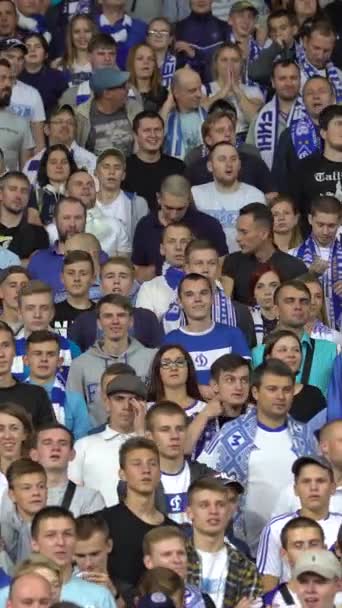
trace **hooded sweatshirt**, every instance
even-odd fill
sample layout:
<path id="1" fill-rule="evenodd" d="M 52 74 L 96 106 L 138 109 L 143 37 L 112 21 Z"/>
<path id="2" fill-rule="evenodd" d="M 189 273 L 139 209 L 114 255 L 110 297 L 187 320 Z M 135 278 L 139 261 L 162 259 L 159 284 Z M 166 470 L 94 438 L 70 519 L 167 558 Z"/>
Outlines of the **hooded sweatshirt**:
<path id="1" fill-rule="evenodd" d="M 103 340 L 97 340 L 94 345 L 78 358 L 74 359 L 70 367 L 67 384 L 67 391 L 73 391 L 81 393 L 84 397 L 86 401 L 91 419 L 95 425 L 102 424 L 107 420 L 107 414 L 101 401 L 100 392 L 100 387 L 101 377 L 106 368 L 111 364 L 121 362 L 131 365 L 143 382 L 147 382 L 149 378 L 149 374 L 153 358 L 158 349 L 153 349 L 147 348 L 134 338 L 129 338 L 129 343 L 127 351 L 118 356 L 112 355 L 105 352 L 103 348 L 104 343 Z"/>

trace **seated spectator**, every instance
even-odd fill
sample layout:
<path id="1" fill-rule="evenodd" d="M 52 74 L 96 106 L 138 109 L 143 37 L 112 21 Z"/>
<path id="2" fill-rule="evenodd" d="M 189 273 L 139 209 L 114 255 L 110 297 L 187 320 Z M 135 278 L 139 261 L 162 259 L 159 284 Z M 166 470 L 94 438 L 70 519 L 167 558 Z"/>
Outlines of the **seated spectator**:
<path id="1" fill-rule="evenodd" d="M 336 595 L 339 589 L 338 583 L 341 573 L 341 564 L 334 554 L 325 550 L 319 550 L 317 551 L 308 551 L 299 558 L 294 569 L 293 574 L 298 586 L 298 596 L 301 603 L 306 603 L 306 598 L 312 594 L 312 590 L 324 598 L 325 605 L 330 608 L 334 605 Z"/>
<path id="2" fill-rule="evenodd" d="M 213 182 L 197 186 L 192 186 L 192 193 L 195 204 L 197 208 L 220 221 L 225 233 L 228 249 L 230 253 L 238 250 L 237 236 L 235 228 L 240 209 L 250 203 L 266 203 L 265 198 L 263 193 L 253 186 L 240 182 L 238 178 L 241 166 L 238 152 L 233 145 L 226 143 L 218 143 L 211 148 L 208 159 L 208 169 L 213 175 Z"/>
<path id="3" fill-rule="evenodd" d="M 51 329 L 50 325 L 54 316 L 53 292 L 49 286 L 38 280 L 31 280 L 20 290 L 18 298 L 19 308 L 19 312 L 23 325 L 21 331 L 17 333 L 15 339 L 16 355 L 12 370 L 16 377 L 23 381 L 28 375 L 28 370 L 25 364 L 25 357 L 27 349 L 27 339 L 32 332 Z M 80 350 L 76 344 L 59 334 L 60 356 L 62 359 L 60 370 L 63 377 L 66 380 L 71 362 L 71 360 L 80 354 Z"/>
<path id="4" fill-rule="evenodd" d="M 27 352 L 25 356 L 25 362 L 29 368 L 29 375 L 25 382 L 34 385 L 43 387 L 46 391 L 49 398 L 52 404 L 57 421 L 61 424 L 66 426 L 72 433 L 76 439 L 83 437 L 89 432 L 92 426 L 89 418 L 86 404 L 82 395 L 78 393 L 67 391 L 65 380 L 59 371 L 59 367 L 63 362 L 60 356 L 60 350 L 59 336 L 48 331 L 42 330 L 35 331 L 27 338 Z"/>
<path id="5" fill-rule="evenodd" d="M 133 238 L 136 226 L 140 219 L 148 213 L 147 203 L 143 198 L 133 193 L 126 192 L 121 188 L 125 174 L 126 162 L 124 154 L 115 148 L 106 150 L 98 157 L 95 172 L 98 182 L 97 200 L 94 209 L 89 211 L 87 215 L 87 228 L 98 237 L 104 250 L 110 255 L 114 255 L 131 253 Z M 115 239 L 115 229 L 118 222 L 117 230 L 119 236 Z"/>
<path id="6" fill-rule="evenodd" d="M 258 570 L 263 576 L 263 583 L 265 591 L 270 591 L 281 581 L 288 581 L 291 576 L 287 563 L 282 560 L 281 547 L 281 533 L 285 524 L 297 517 L 306 517 L 316 521 L 322 528 L 326 545 L 329 549 L 334 546 L 341 523 L 342 515 L 330 512 L 329 507 L 330 499 L 335 490 L 332 467 L 323 457 L 304 456 L 297 459 L 292 466 L 292 471 L 294 475 L 294 490 L 300 501 L 300 509 L 294 513 L 287 513 L 272 519 L 267 523 L 261 534 L 257 557 L 257 564 Z M 320 484 L 320 492 L 314 496 L 307 489 L 318 484 Z"/>
<path id="7" fill-rule="evenodd" d="M 116 67 L 116 50 L 117 46 L 113 38 L 108 34 L 100 32 L 93 35 L 88 44 L 88 51 L 91 70 L 90 71 L 89 77 L 94 70 L 101 69 L 107 67 Z M 91 96 L 91 91 L 88 78 L 80 83 L 70 87 L 63 95 L 60 101 L 60 105 L 70 105 L 74 110 L 79 105 L 89 100 Z"/>
<path id="8" fill-rule="evenodd" d="M 41 387 L 20 383 L 11 372 L 12 367 L 15 356 L 15 339 L 12 330 L 4 322 L 0 321 L 0 345 L 2 364 L 1 375 L 0 398 L 0 404 L 6 404 L 11 403 L 20 405 L 30 415 L 34 428 L 46 422 L 56 421 L 53 409 L 45 390 Z"/>
<path id="9" fill-rule="evenodd" d="M 228 22 L 231 28 L 229 36 L 230 41 L 236 44 L 241 51 L 241 55 L 244 63 L 244 69 L 243 82 L 249 86 L 255 84 L 249 78 L 248 67 L 251 62 L 259 56 L 261 48 L 254 37 L 255 33 L 257 17 L 259 12 L 254 3 L 250 2 L 249 0 L 245 1 L 238 0 L 233 3 L 229 11 Z"/>
<path id="10" fill-rule="evenodd" d="M 212 318 L 215 322 L 227 325 L 241 328 L 250 347 L 255 345 L 255 333 L 252 319 L 247 306 L 239 302 L 233 301 L 225 295 L 221 284 L 218 279 L 220 271 L 219 255 L 215 247 L 209 241 L 203 240 L 195 239 L 189 242 L 184 252 L 185 260 L 184 268 L 186 273 L 198 273 L 208 278 L 211 282 L 214 296 L 213 301 L 212 314 Z M 186 319 L 178 302 L 176 296 L 162 319 L 163 327 L 166 334 L 173 329 L 177 329 L 186 324 Z"/>
<path id="11" fill-rule="evenodd" d="M 83 82 L 89 80 L 92 71 L 92 67 L 90 59 L 89 44 L 93 36 L 97 34 L 97 30 L 96 25 L 90 16 L 86 14 L 75 14 L 69 21 L 66 31 L 66 42 L 64 56 L 60 66 L 68 80 L 69 86 L 78 86 Z"/>
<path id="12" fill-rule="evenodd" d="M 33 432 L 32 420 L 29 412 L 20 405 L 13 403 L 4 403 L 0 404 L 0 458 L 1 462 L 0 483 L 0 504 L 4 493 L 8 487 L 6 475 L 9 466 L 15 461 L 27 456 L 31 444 Z M 10 437 L 11 442 L 7 441 Z"/>
<path id="13" fill-rule="evenodd" d="M 71 174 L 67 182 L 66 189 L 67 195 L 80 200 L 83 204 L 87 211 L 93 208 L 96 202 L 96 188 L 93 175 L 90 175 L 86 169 L 80 169 Z"/>
<path id="14" fill-rule="evenodd" d="M 226 539 L 226 532 L 238 507 L 240 495 L 243 490 L 241 484 L 234 479 L 227 479 L 227 486 L 224 480 L 205 478 L 192 482 L 188 494 L 188 513 L 193 529 L 192 537 L 187 541 L 188 571 L 187 581 L 199 588 L 202 593 L 207 593 L 216 606 L 235 605 L 243 598 L 248 598 L 250 602 L 261 601 L 261 579 L 254 564 L 239 550 Z M 208 513 L 212 511 L 216 513 L 215 525 L 210 517 L 202 518 L 202 509 Z M 199 566 L 202 562 L 203 576 L 199 576 Z"/>
<path id="15" fill-rule="evenodd" d="M 54 218 L 58 236 L 58 240 L 51 246 L 45 250 L 39 250 L 31 257 L 28 266 L 28 271 L 32 279 L 37 279 L 42 280 L 52 288 L 55 296 L 60 291 L 64 289 L 60 276 L 62 271 L 65 248 L 65 244 L 69 236 L 85 232 L 86 216 L 86 208 L 79 200 L 70 196 L 63 196 L 57 203 L 54 210 Z"/>
<path id="16" fill-rule="evenodd" d="M 186 413 L 182 407 L 176 403 L 169 401 L 161 401 L 150 408 L 147 413 L 145 422 L 146 436 L 154 441 L 158 447 L 160 460 L 161 480 L 160 496 L 158 495 L 161 504 L 165 503 L 165 512 L 169 518 L 179 524 L 188 523 L 187 510 L 188 503 L 187 495 L 190 484 L 197 479 L 213 475 L 213 471 L 195 461 L 188 462 L 184 455 L 187 437 L 187 426 L 188 418 Z"/>
<path id="17" fill-rule="evenodd" d="M 209 106 L 217 99 L 225 99 L 233 105 L 237 113 L 236 132 L 237 143 L 241 143 L 245 140 L 250 122 L 260 109 L 264 102 L 264 98 L 262 93 L 258 86 L 253 86 L 249 84 L 244 84 L 243 69 L 243 59 L 241 47 L 235 42 L 233 43 L 226 43 L 217 49 L 214 55 L 212 73 L 212 80 L 207 87 L 209 96 L 208 101 Z M 254 45 L 257 46 L 254 40 Z"/>
<path id="18" fill-rule="evenodd" d="M 138 293 L 136 303 L 138 307 L 146 308 L 152 311 L 157 317 L 159 321 L 167 311 L 170 305 L 177 297 L 177 291 L 179 283 L 184 275 L 184 253 L 187 246 L 192 241 L 192 235 L 190 229 L 184 224 L 180 222 L 169 224 L 164 228 L 160 251 L 164 259 L 162 274 L 142 284 Z"/>
<path id="19" fill-rule="evenodd" d="M 0 39 L 17 38 L 18 36 L 17 25 L 18 27 L 18 18 L 15 4 L 10 0 L 1 0 L 0 13 L 1 13 L 0 26 Z"/>
<path id="20" fill-rule="evenodd" d="M 177 67 L 182 67 L 188 64 L 194 70 L 198 72 L 202 80 L 206 85 L 210 80 L 210 67 L 212 58 L 214 51 L 226 41 L 229 30 L 227 24 L 213 15 L 211 9 L 213 0 L 190 0 L 190 5 L 191 11 L 190 15 L 178 22 L 175 29 L 175 49 L 177 53 Z"/>
<path id="21" fill-rule="evenodd" d="M 39 92 L 43 102 L 46 115 L 49 116 L 51 111 L 56 105 L 59 99 L 68 86 L 66 76 L 61 72 L 48 66 L 47 64 L 49 49 L 48 43 L 42 34 L 36 33 L 31 33 L 25 39 L 25 43 L 27 50 L 24 60 L 24 68 L 20 74 L 20 80 L 26 84 L 31 86 Z"/>
<path id="22" fill-rule="evenodd" d="M 126 66 L 128 53 L 130 48 L 137 44 L 144 42 L 147 31 L 147 26 L 145 22 L 131 17 L 125 12 L 127 1 L 125 0 L 118 2 L 113 6 L 110 0 L 105 0 L 101 2 L 101 12 L 95 16 L 95 22 L 99 30 L 112 36 L 117 45 L 117 64 L 122 71 Z"/>
<path id="23" fill-rule="evenodd" d="M 68 477 L 68 464 L 75 458 L 74 443 L 74 438 L 72 432 L 66 427 L 59 423 L 53 423 L 44 425 L 40 427 L 35 436 L 30 452 L 31 459 L 38 462 L 44 467 L 47 477 L 47 486 L 48 490 L 47 501 L 47 505 L 58 506 L 62 506 L 66 509 L 70 510 L 74 517 L 94 512 L 104 507 L 104 502 L 101 494 L 97 491 L 85 485 L 75 485 Z"/>
<path id="24" fill-rule="evenodd" d="M 239 355 L 232 353 L 220 356 L 212 365 L 210 370 L 214 399 L 209 402 L 207 407 L 203 414 L 208 414 L 209 417 L 215 414 L 217 430 L 221 428 L 227 423 L 234 420 L 239 416 L 245 413 L 249 403 L 250 383 L 251 369 L 250 362 Z M 193 434 L 196 428 L 194 423 L 191 430 Z M 197 419 L 198 426 L 195 431 L 198 432 L 199 424 L 199 419 Z"/>
<path id="25" fill-rule="evenodd" d="M 248 304 L 250 299 L 250 285 L 253 274 L 259 271 L 260 267 L 263 268 L 265 263 L 269 263 L 284 281 L 297 277 L 305 272 L 305 264 L 300 260 L 296 260 L 291 256 L 277 249 L 273 243 L 273 216 L 271 212 L 266 206 L 259 203 L 251 203 L 240 210 L 239 217 L 237 221 L 237 241 L 241 250 L 230 255 L 225 258 L 222 269 L 222 280 L 226 294 L 231 294 L 234 299 Z"/>
<path id="26" fill-rule="evenodd" d="M 169 344 L 180 344 L 187 350 L 192 357 L 197 374 L 199 384 L 204 386 L 205 394 L 210 378 L 210 365 L 222 354 L 232 352 L 250 359 L 250 352 L 244 335 L 239 328 L 213 322 L 211 316 L 213 295 L 211 282 L 208 278 L 196 273 L 192 273 L 185 276 L 181 281 L 178 288 L 179 300 L 187 320 L 186 326 L 172 331 L 166 335 L 164 341 Z"/>
<path id="27" fill-rule="evenodd" d="M 0 275 L 0 296 L 2 307 L 2 311 L 0 317 L 1 320 L 11 327 L 14 334 L 21 328 L 22 322 L 19 317 L 18 296 L 20 289 L 28 283 L 30 279 L 26 269 L 19 265 L 13 265 L 3 271 Z"/>
<path id="28" fill-rule="evenodd" d="M 55 313 L 53 323 L 53 327 L 57 332 L 66 337 L 73 323 L 82 312 L 87 311 L 95 310 L 95 303 L 89 299 L 89 290 L 94 281 L 95 275 L 94 263 L 90 254 L 85 251 L 76 250 L 67 253 L 63 262 L 62 278 L 67 294 L 67 299 L 59 302 L 55 305 Z"/>
<path id="29" fill-rule="evenodd" d="M 201 106 L 202 96 L 202 83 L 198 73 L 188 68 L 183 68 L 176 71 L 172 85 L 172 96 L 168 96 L 167 105 L 165 112 L 169 111 L 166 126 L 166 135 L 164 151 L 172 156 L 183 160 L 188 152 L 194 147 L 202 144 L 201 126 L 206 117 L 206 110 Z"/>
<path id="30" fill-rule="evenodd" d="M 139 377 L 144 381 L 148 380 L 152 359 L 156 350 L 146 348 L 134 338 L 129 336 L 129 331 L 132 321 L 133 308 L 128 298 L 117 294 L 111 294 L 103 297 L 98 303 L 96 310 L 99 327 L 103 330 L 103 338 L 96 341 L 95 344 L 73 362 L 68 379 L 67 390 L 75 391 L 81 393 L 86 400 L 91 417 L 100 423 L 104 422 L 103 409 L 98 402 L 98 390 L 101 375 L 106 367 L 112 362 L 124 362 L 130 364 L 134 369 Z"/>
<path id="31" fill-rule="evenodd" d="M 23 167 L 30 157 L 35 145 L 32 135 L 29 123 L 25 118 L 14 115 L 9 109 L 13 85 L 13 81 L 10 63 L 4 58 L 0 58 L 0 124 L 1 148 L 6 170 L 13 171 Z M 11 129 L 9 132 L 8 127 L 9 121 L 11 125 Z"/>
<path id="32" fill-rule="evenodd" d="M 17 563 L 28 557 L 31 552 L 31 525 L 34 517 L 40 510 L 46 506 L 47 496 L 47 478 L 44 468 L 39 464 L 27 458 L 22 458 L 12 463 L 8 469 L 6 474 L 9 488 L 7 500 L 2 502 L 1 506 L 2 538 L 7 552 L 13 562 Z M 14 504 L 15 510 L 12 509 Z"/>
<path id="33" fill-rule="evenodd" d="M 151 212 L 139 221 L 134 235 L 132 260 L 136 268 L 136 278 L 141 282 L 152 279 L 156 275 L 161 274 L 163 262 L 160 247 L 165 226 L 171 223 L 181 221 L 188 226 L 195 238 L 205 238 L 215 244 L 221 257 L 227 253 L 227 247 L 223 229 L 217 220 L 197 210 L 190 204 L 191 196 L 190 183 L 182 175 L 173 175 L 168 177 L 163 181 L 158 199 L 160 209 L 157 214 Z M 148 233 L 149 238 L 145 239 Z"/>
<path id="34" fill-rule="evenodd" d="M 163 567 L 156 567 L 144 572 L 139 582 L 138 588 L 139 598 L 137 602 L 137 606 L 143 606 L 157 596 L 159 602 L 155 608 L 163 606 L 171 608 L 182 608 L 185 604 L 185 585 L 184 581 L 174 570 Z"/>
<path id="35" fill-rule="evenodd" d="M 16 567 L 14 573 L 14 578 L 21 579 L 27 575 L 33 574 L 37 574 L 49 583 L 51 594 L 51 598 L 54 602 L 58 602 L 60 598 L 61 587 L 63 582 L 61 572 L 58 566 L 51 560 L 38 553 L 34 553 Z"/>
<path id="36" fill-rule="evenodd" d="M 157 16 L 149 22 L 147 35 L 146 39 L 149 45 L 154 51 L 156 55 L 157 64 L 160 71 L 162 85 L 169 89 L 171 86 L 175 71 L 176 71 L 176 57 L 170 49 L 172 40 L 172 29 L 170 21 L 166 17 L 161 17 L 157 15 Z"/>
<path id="37" fill-rule="evenodd" d="M 312 272 L 308 272 L 308 273 L 299 277 L 299 280 L 303 282 L 308 288 L 311 294 L 310 312 L 308 321 L 306 324 L 305 329 L 310 336 L 315 339 L 322 339 L 330 341 L 341 346 L 342 342 L 342 334 L 341 332 L 331 328 L 328 324 L 326 313 L 325 295 L 322 284 L 316 273 Z"/>
<path id="38" fill-rule="evenodd" d="M 119 454 L 119 470 L 120 478 L 126 482 L 127 493 L 124 501 L 108 508 L 101 512 L 109 527 L 113 548 L 109 556 L 108 569 L 111 577 L 118 581 L 118 587 L 128 589 L 136 585 L 143 572 L 143 563 L 142 544 L 145 534 L 158 526 L 165 525 L 172 525 L 172 520 L 162 514 L 155 506 L 155 495 L 160 479 L 159 452 L 154 442 L 144 437 L 132 437 L 122 444 Z M 146 472 L 145 482 L 138 482 L 134 473 L 133 462 L 137 462 Z M 125 559 L 121 559 L 124 551 Z M 124 549 L 129 546 L 129 551 Z"/>
<path id="39" fill-rule="evenodd" d="M 26 213 L 29 201 L 29 196 L 30 186 L 27 177 L 21 172 L 14 171 L 6 173 L 2 178 L 0 185 L 1 196 L 0 215 L 0 236 L 2 244 L 19 256 L 22 261 L 26 260 L 38 249 L 44 249 L 48 247 L 48 235 L 43 227 L 28 223 Z"/>
<path id="40" fill-rule="evenodd" d="M 118 294 L 129 297 L 134 306 L 135 293 L 134 282 L 134 267 L 128 258 L 117 256 L 107 260 L 101 267 L 100 271 L 101 289 L 103 296 L 111 294 Z M 133 306 L 133 325 L 128 332 L 145 346 L 150 348 L 154 348 L 160 345 L 162 337 L 162 331 L 155 315 L 148 309 Z M 102 336 L 102 332 L 97 323 L 96 313 L 95 309 L 80 315 L 69 329 L 68 335 L 73 341 L 77 343 L 81 350 L 83 352 L 93 345 L 96 340 Z"/>
<path id="41" fill-rule="evenodd" d="M 123 190 L 130 192 L 135 192 L 146 200 L 151 211 L 157 212 L 157 195 L 160 191 L 161 185 L 164 179 L 170 175 L 183 174 L 184 170 L 184 164 L 181 160 L 165 154 L 162 152 L 162 148 L 164 137 L 164 123 L 162 117 L 157 113 L 148 111 L 144 111 L 136 115 L 133 122 L 133 127 L 136 149 L 135 154 L 130 155 L 127 159 L 125 176 L 123 184 Z"/>
<path id="42" fill-rule="evenodd" d="M 266 337 L 276 328 L 278 321 L 276 307 L 274 301 L 274 293 L 281 283 L 279 273 L 273 269 L 272 265 L 265 263 L 251 276 L 250 289 L 250 310 L 253 320 L 256 339 L 256 344 L 263 344 Z"/>
<path id="43" fill-rule="evenodd" d="M 40 161 L 39 168 L 37 174 L 37 182 L 35 192 L 36 203 L 41 221 L 44 225 L 48 225 L 53 221 L 56 204 L 58 200 L 64 196 L 67 181 L 70 176 L 77 168 L 76 164 L 71 153 L 64 144 L 55 144 L 46 149 Z"/>
<path id="44" fill-rule="evenodd" d="M 273 240 L 278 249 L 286 253 L 291 249 L 298 247 L 302 241 L 302 237 L 299 225 L 299 213 L 295 202 L 291 197 L 284 195 L 279 195 L 269 202 L 269 206 L 272 212 L 274 221 L 273 230 Z"/>
<path id="45" fill-rule="evenodd" d="M 319 120 L 320 113 L 327 107 L 335 102 L 335 91 L 333 86 L 327 78 L 319 75 L 316 75 L 309 78 L 304 85 L 302 96 L 304 104 L 299 119 L 295 121 L 291 126 L 286 128 L 281 135 L 276 149 L 273 168 L 274 176 L 280 192 L 287 191 L 288 187 L 288 182 L 291 175 L 297 168 L 298 161 L 322 150 L 322 141 L 320 133 Z"/>
<path id="46" fill-rule="evenodd" d="M 236 120 L 236 114 L 227 109 L 215 109 L 209 113 L 202 126 L 203 145 L 191 150 L 185 160 L 187 165 L 185 175 L 190 181 L 193 186 L 204 184 L 213 181 L 213 175 L 208 168 L 208 156 L 209 152 L 216 144 L 225 142 L 237 147 L 241 164 L 239 175 L 239 180 L 257 188 L 265 194 L 267 200 L 270 201 L 274 195 L 275 187 L 272 181 L 270 172 L 264 161 L 260 157 L 256 148 L 244 143 L 238 145 L 235 132 Z"/>
<path id="47" fill-rule="evenodd" d="M 262 528 L 270 518 L 281 490 L 286 485 L 292 482 L 291 466 L 297 457 L 317 453 L 318 446 L 315 438 L 307 426 L 294 421 L 288 413 L 292 404 L 295 381 L 295 377 L 287 365 L 281 361 L 270 359 L 255 370 L 252 382 L 252 393 L 256 406 L 248 409 L 246 413 L 224 425 L 217 436 L 213 438 L 199 457 L 199 461 L 203 462 L 215 470 L 228 474 L 248 488 L 248 494 L 241 499 L 241 507 L 234 523 L 236 535 L 247 542 L 251 555 L 256 555 L 259 538 Z M 263 475 L 268 462 L 270 451 L 272 451 L 272 467 L 268 467 L 268 476 Z M 234 435 L 238 440 L 234 450 L 227 449 Z M 279 395 L 278 406 L 274 406 L 270 393 Z M 240 441 L 243 435 L 244 441 Z"/>
<path id="48" fill-rule="evenodd" d="M 43 128 L 46 117 L 43 102 L 38 90 L 18 79 L 23 68 L 24 64 L 24 58 L 27 53 L 27 48 L 25 44 L 19 40 L 15 39 L 0 40 L 0 58 L 6 58 L 9 62 L 11 67 L 12 77 L 12 91 L 10 105 L 11 112 L 28 120 L 30 124 L 35 144 L 35 153 L 39 152 L 45 146 Z"/>
<path id="49" fill-rule="evenodd" d="M 93 488 L 101 492 L 108 507 L 118 503 L 118 497 L 117 488 L 119 480 L 119 450 L 126 440 L 131 437 L 144 434 L 146 389 L 141 381 L 135 376 L 127 373 L 118 375 L 106 383 L 105 394 L 106 394 L 105 403 L 109 416 L 108 423 L 103 431 L 92 434 L 77 441 L 75 445 L 75 457 L 69 465 L 69 477 L 78 485 L 85 485 Z M 111 483 L 107 484 L 110 477 Z"/>
<path id="50" fill-rule="evenodd" d="M 291 577 L 287 582 L 283 582 L 264 595 L 264 600 L 269 605 L 275 606 L 277 601 L 281 601 L 285 593 L 295 603 L 298 601 L 296 580 L 292 578 L 292 572 L 297 560 L 303 553 L 317 548 L 324 549 L 324 535 L 322 527 L 313 519 L 306 517 L 298 516 L 287 522 L 282 529 L 280 538 L 281 544 L 281 553 L 283 561 L 287 563 L 291 571 Z"/>
<path id="51" fill-rule="evenodd" d="M 76 142 L 75 138 L 76 132 L 76 124 L 75 115 L 71 107 L 64 105 L 52 110 L 44 129 L 48 142 L 49 147 L 59 144 L 64 145 L 72 153 L 74 161 L 78 168 L 83 168 L 87 169 L 89 173 L 93 174 L 95 169 L 96 163 L 95 155 L 84 148 L 80 147 Z M 40 166 L 40 162 L 45 152 L 45 148 L 29 160 L 25 165 L 23 171 L 27 175 L 32 185 L 36 184 L 38 171 Z"/>
<path id="52" fill-rule="evenodd" d="M 327 421 L 327 403 L 320 389 L 307 383 L 300 382 L 296 382 L 294 391 L 294 395 L 290 412 L 292 417 L 302 423 L 308 423 L 313 432 L 318 431 Z M 264 360 L 269 358 L 274 359 L 278 359 L 286 363 L 293 373 L 296 375 L 301 368 L 302 360 L 302 346 L 299 337 L 293 332 L 281 329 L 271 333 L 265 340 Z"/>
<path id="53" fill-rule="evenodd" d="M 127 84 L 130 74 L 114 68 L 102 68 L 93 71 L 89 81 L 90 87 L 93 95 L 87 100 L 76 107 L 77 133 L 77 143 L 94 153 L 98 156 L 108 148 L 116 147 L 126 156 L 133 152 L 133 141 L 132 122 L 134 118 L 142 109 L 142 105 L 137 100 L 128 100 L 128 89 Z"/>
<path id="54" fill-rule="evenodd" d="M 168 96 L 168 91 L 166 87 L 161 84 L 161 78 L 156 55 L 153 49 L 146 43 L 141 43 L 130 49 L 127 62 L 127 69 L 130 73 L 129 86 L 130 84 L 129 97 L 141 100 L 144 111 L 152 111 L 159 112 L 163 117 L 164 111 L 164 105 Z"/>
<path id="55" fill-rule="evenodd" d="M 86 233 L 77 233 L 67 238 L 65 245 L 65 255 L 75 251 L 82 251 L 89 254 L 92 259 L 94 267 L 94 276 L 93 281 L 89 289 L 89 300 L 96 302 L 102 297 L 102 295 L 99 278 L 101 264 L 108 259 L 106 254 L 101 250 L 101 246 L 98 240 L 94 235 Z M 65 288 L 59 290 L 55 297 L 55 302 L 58 303 L 66 299 L 67 295 Z"/>
<path id="56" fill-rule="evenodd" d="M 111 579 L 109 575 L 107 562 L 108 556 L 112 548 L 112 542 L 110 538 L 108 525 L 101 516 L 92 514 L 91 515 L 83 514 L 76 518 L 76 543 L 74 556 L 77 569 L 82 575 L 82 579 L 106 586 L 113 596 L 116 602 L 120 601 L 120 593 Z"/>

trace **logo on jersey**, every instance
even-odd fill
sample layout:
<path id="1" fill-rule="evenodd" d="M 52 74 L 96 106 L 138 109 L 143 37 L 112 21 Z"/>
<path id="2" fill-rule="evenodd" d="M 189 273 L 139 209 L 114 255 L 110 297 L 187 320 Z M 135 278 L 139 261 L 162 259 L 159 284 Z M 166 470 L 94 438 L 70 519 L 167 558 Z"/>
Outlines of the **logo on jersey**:
<path id="1" fill-rule="evenodd" d="M 238 431 L 231 436 L 229 437 L 228 442 L 231 448 L 235 449 L 241 446 L 245 441 L 244 437 L 243 437 Z"/>
<path id="2" fill-rule="evenodd" d="M 208 360 L 206 356 L 202 353 L 199 354 L 195 356 L 195 366 L 197 369 L 202 368 L 206 368 L 208 364 Z"/>

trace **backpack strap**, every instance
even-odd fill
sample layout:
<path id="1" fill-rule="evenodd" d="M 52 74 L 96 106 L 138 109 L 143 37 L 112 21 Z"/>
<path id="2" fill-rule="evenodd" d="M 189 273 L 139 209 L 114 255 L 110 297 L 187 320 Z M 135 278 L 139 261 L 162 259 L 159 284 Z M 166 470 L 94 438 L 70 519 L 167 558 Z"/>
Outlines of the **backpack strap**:
<path id="1" fill-rule="evenodd" d="M 75 483 L 70 480 L 69 479 L 67 486 L 61 505 L 65 509 L 69 510 L 72 501 L 77 487 Z"/>

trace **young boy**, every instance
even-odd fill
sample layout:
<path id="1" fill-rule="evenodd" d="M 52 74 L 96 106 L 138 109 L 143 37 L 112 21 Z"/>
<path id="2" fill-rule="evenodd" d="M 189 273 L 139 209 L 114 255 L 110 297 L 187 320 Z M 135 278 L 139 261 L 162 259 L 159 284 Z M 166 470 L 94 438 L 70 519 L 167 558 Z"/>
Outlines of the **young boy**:
<path id="1" fill-rule="evenodd" d="M 24 380 L 28 374 L 28 369 L 25 369 L 24 362 L 24 356 L 26 353 L 26 342 L 27 338 L 33 331 L 48 330 L 54 316 L 53 292 L 49 286 L 38 280 L 33 280 L 23 287 L 19 293 L 19 313 L 23 323 L 23 328 L 16 338 L 16 355 L 12 370 L 13 374 L 20 380 Z M 63 362 L 61 370 L 63 377 L 67 378 L 71 360 L 79 356 L 80 350 L 77 345 L 62 336 L 59 336 L 60 352 Z"/>
<path id="2" fill-rule="evenodd" d="M 75 250 L 67 253 L 64 259 L 61 277 L 67 293 L 66 299 L 60 302 L 55 305 L 55 316 L 53 324 L 55 330 L 66 338 L 68 329 L 79 315 L 85 311 L 93 310 L 96 304 L 89 299 L 89 290 L 95 279 L 95 271 L 93 259 L 87 251 Z"/>
<path id="3" fill-rule="evenodd" d="M 35 514 L 46 506 L 47 496 L 47 478 L 44 468 L 39 464 L 27 458 L 23 458 L 12 463 L 8 469 L 6 475 L 9 489 L 7 494 L 3 497 L 1 508 L 1 534 L 5 544 L 6 551 L 14 562 L 18 562 L 26 558 L 31 552 L 31 523 Z"/>
<path id="4" fill-rule="evenodd" d="M 67 427 L 73 434 L 76 440 L 87 435 L 92 426 L 89 418 L 86 404 L 82 395 L 75 392 L 66 391 L 65 381 L 62 375 L 59 371 L 59 367 L 63 364 L 63 360 L 60 354 L 60 344 L 58 335 L 46 330 L 39 330 L 31 333 L 27 340 L 27 350 L 24 359 L 25 365 L 29 366 L 30 374 L 25 382 L 35 385 L 42 386 L 46 391 L 52 404 L 57 421 Z"/>
<path id="5" fill-rule="evenodd" d="M 29 281 L 29 275 L 26 269 L 21 266 L 14 265 L 1 272 L 0 281 L 0 298 L 2 301 L 2 310 L 0 319 L 8 324 L 15 333 L 20 328 L 22 324 L 19 318 L 18 303 L 18 294 L 21 288 L 25 286 Z"/>

